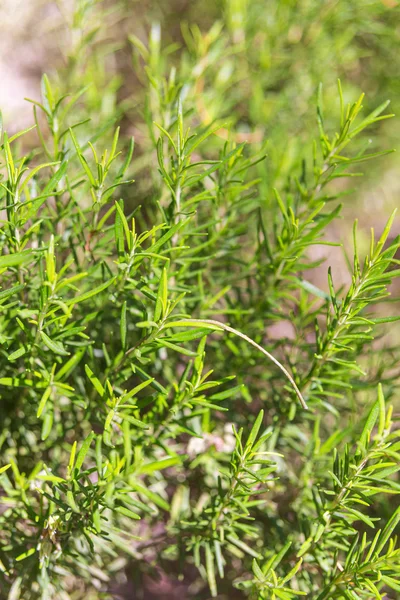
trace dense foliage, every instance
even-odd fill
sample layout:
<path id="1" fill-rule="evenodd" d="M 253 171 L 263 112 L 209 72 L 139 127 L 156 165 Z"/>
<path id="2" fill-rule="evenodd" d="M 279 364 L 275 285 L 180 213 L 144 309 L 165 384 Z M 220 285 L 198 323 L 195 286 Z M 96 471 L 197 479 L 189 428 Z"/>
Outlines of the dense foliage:
<path id="1" fill-rule="evenodd" d="M 346 11 L 322 22 L 321 40 L 314 30 L 316 3 L 303 1 L 299 20 L 293 2 L 275 2 L 263 13 L 260 2 L 226 1 L 224 18 L 206 30 L 183 24 L 184 49 L 162 44 L 160 26 L 152 25 L 148 39 L 130 33 L 136 84 L 134 93 L 117 94 L 122 82 L 107 62 L 119 52 L 102 37 L 95 20 L 111 20 L 116 10 L 94 1 L 77 1 L 71 24 L 73 42 L 63 67 L 42 79 L 40 100 L 32 100 L 34 127 L 14 133 L 11 124 L 1 124 L 0 387 L 0 600 L 67 600 L 123 597 L 124 585 L 133 585 L 129 598 L 145 598 L 148 579 L 170 577 L 185 598 L 317 599 L 395 599 L 400 589 L 400 549 L 397 544 L 400 442 L 396 413 L 399 349 L 385 324 L 397 325 L 390 294 L 400 273 L 394 212 L 367 243 L 355 220 L 351 242 L 335 234 L 343 209 L 340 201 L 358 193 L 348 187 L 366 162 L 371 177 L 391 156 L 367 136 L 387 141 L 388 101 L 370 108 L 363 95 L 351 99 L 350 84 L 329 80 L 327 91 L 315 82 L 354 59 L 373 28 L 388 33 L 388 9 L 373 1 L 362 15 L 350 1 Z M 306 36 L 303 52 L 313 57 L 308 74 L 291 67 L 287 45 L 299 43 Z M 325 263 L 332 246 L 342 252 L 349 277 L 340 276 Z M 337 53 L 315 57 L 328 38 L 334 42 Z M 373 58 L 384 61 L 389 45 L 383 38 Z M 352 31 L 359 18 L 365 23 L 365 38 Z"/>

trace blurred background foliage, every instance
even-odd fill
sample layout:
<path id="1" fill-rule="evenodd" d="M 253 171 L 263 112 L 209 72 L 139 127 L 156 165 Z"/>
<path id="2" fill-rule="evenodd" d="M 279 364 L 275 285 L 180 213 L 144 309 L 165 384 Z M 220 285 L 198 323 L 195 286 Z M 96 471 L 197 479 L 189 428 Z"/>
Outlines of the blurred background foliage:
<path id="1" fill-rule="evenodd" d="M 105 120 L 119 120 L 126 136 L 135 135 L 136 147 L 142 158 L 136 157 L 136 170 L 145 169 L 148 162 L 147 135 L 142 125 L 146 118 L 145 96 L 150 72 L 168 77 L 172 66 L 176 67 L 178 81 L 183 82 L 188 98 L 186 108 L 192 111 L 196 120 L 208 124 L 216 119 L 226 122 L 240 140 L 245 140 L 257 148 L 264 144 L 268 160 L 260 167 L 269 173 L 263 180 L 265 197 L 269 197 L 273 186 L 280 186 L 304 158 L 311 159 L 310 132 L 317 133 L 315 104 L 317 85 L 322 82 L 327 131 L 338 119 L 337 78 L 342 80 L 345 102 L 355 100 L 362 90 L 365 94 L 365 110 L 370 111 L 387 99 L 391 99 L 391 112 L 398 113 L 400 101 L 400 58 L 397 50 L 400 37 L 400 6 L 395 0 L 267 0 L 161 0 L 110 0 L 106 1 L 90 0 L 3 0 L 0 9 L 2 25 L 0 71 L 3 83 L 0 100 L 9 131 L 32 122 L 30 105 L 22 102 L 23 95 L 39 99 L 41 74 L 45 72 L 59 78 L 60 88 L 69 93 L 90 84 L 84 97 L 85 111 L 90 111 L 92 128 Z M 372 212 L 375 227 L 381 227 L 387 213 L 397 202 L 399 187 L 397 172 L 399 157 L 394 154 L 375 164 L 356 185 L 344 214 L 351 222 L 356 206 L 361 208 L 360 218 L 363 228 L 370 229 Z M 395 148 L 400 130 L 400 120 L 395 119 L 378 123 L 371 132 L 373 150 Z M 153 30 L 152 58 L 146 73 L 143 67 L 143 48 L 147 46 L 152 26 Z M 158 115 L 154 104 L 151 113 Z"/>

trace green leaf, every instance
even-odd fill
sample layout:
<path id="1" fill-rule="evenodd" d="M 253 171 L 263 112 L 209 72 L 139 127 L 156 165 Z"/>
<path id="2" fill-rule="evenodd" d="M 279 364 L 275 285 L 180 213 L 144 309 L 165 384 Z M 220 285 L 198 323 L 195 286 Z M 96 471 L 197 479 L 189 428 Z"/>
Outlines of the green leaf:
<path id="1" fill-rule="evenodd" d="M 66 481 L 64 478 L 60 477 L 50 474 L 38 474 L 37 477 L 37 479 L 45 481 L 49 481 L 53 483 L 65 483 Z"/>
<path id="2" fill-rule="evenodd" d="M 115 203 L 116 210 L 115 225 L 115 234 L 118 252 L 119 255 L 124 255 L 125 241 L 126 240 L 129 251 L 131 250 L 131 236 L 128 223 L 124 213 L 124 206 L 122 198 L 120 201 Z"/>
<path id="3" fill-rule="evenodd" d="M 72 128 L 70 126 L 69 130 L 72 141 L 76 150 L 77 155 L 82 166 L 86 174 L 91 185 L 95 188 L 96 186 L 96 181 L 88 165 L 86 160 L 81 151 L 81 149 L 75 136 Z"/>
<path id="4" fill-rule="evenodd" d="M 325 292 L 307 280 L 293 277 L 293 279 L 296 283 L 300 287 L 309 293 L 313 295 L 326 301 L 330 299 L 330 296 Z"/>
<path id="5" fill-rule="evenodd" d="M 172 457 L 165 459 L 148 463 L 140 467 L 140 472 L 143 474 L 148 474 L 178 465 L 180 465 L 186 457 L 183 455 L 180 456 Z"/>
<path id="6" fill-rule="evenodd" d="M 220 123 L 219 123 L 206 130 L 203 134 L 198 137 L 193 138 L 193 141 L 187 149 L 188 153 L 192 154 L 195 149 L 204 141 L 209 137 L 218 131 L 223 127 L 224 127 L 224 124 Z"/>
<path id="7" fill-rule="evenodd" d="M 167 305 L 168 282 L 167 281 L 167 272 L 165 268 L 163 268 L 160 279 L 157 297 L 155 310 L 154 315 L 154 321 L 157 322 L 166 315 Z"/>
<path id="8" fill-rule="evenodd" d="M 226 538 L 229 542 L 247 554 L 257 559 L 261 559 L 262 558 L 260 554 L 243 541 L 238 539 L 231 535 L 227 535 Z"/>
<path id="9" fill-rule="evenodd" d="M 121 343 L 122 349 L 124 350 L 126 349 L 127 327 L 127 320 L 126 316 L 127 312 L 127 303 L 126 301 L 122 304 L 121 313 L 120 325 Z"/>
<path id="10" fill-rule="evenodd" d="M 394 219 L 396 215 L 397 209 L 395 209 L 392 213 L 387 223 L 376 247 L 374 254 L 374 255 L 375 260 L 379 255 L 380 254 L 389 235 Z"/>
<path id="11" fill-rule="evenodd" d="M 65 161 L 61 163 L 59 168 L 49 180 L 44 188 L 42 193 L 42 197 L 52 193 L 53 191 L 57 189 L 59 183 L 66 173 L 68 163 Z M 34 203 L 35 208 L 37 208 Z"/>
<path id="12" fill-rule="evenodd" d="M 263 421 L 264 414 L 264 410 L 261 410 L 258 415 L 255 421 L 251 431 L 248 438 L 245 446 L 246 450 L 251 450 L 252 447 L 256 440 L 260 428 Z"/>
<path id="13" fill-rule="evenodd" d="M 382 575 L 382 581 L 388 586 L 395 591 L 399 592 L 400 594 L 400 581 L 393 578 L 387 575 Z"/>
<path id="14" fill-rule="evenodd" d="M 378 400 L 372 407 L 369 413 L 360 438 L 360 443 L 365 449 L 368 446 L 370 438 L 371 433 L 374 427 L 379 415 L 380 411 L 380 401 Z"/>
<path id="15" fill-rule="evenodd" d="M 102 397 L 104 396 L 105 390 L 104 388 L 97 377 L 95 376 L 93 372 L 87 364 L 85 366 L 85 371 L 88 377 L 98 393 Z"/>
<path id="16" fill-rule="evenodd" d="M 126 420 L 133 425 L 141 429 L 145 430 L 149 429 L 149 426 L 145 423 L 133 417 L 125 412 L 118 412 L 118 414 L 122 419 Z"/>
<path id="17" fill-rule="evenodd" d="M 102 284 L 87 292 L 73 298 L 66 300 L 65 303 L 68 306 L 74 304 L 74 305 L 85 301 L 90 298 L 99 294 L 109 287 L 109 286 L 113 284 L 116 278 L 114 277 L 108 281 Z"/>
<path id="18" fill-rule="evenodd" d="M 137 395 L 137 393 L 143 389 L 144 389 L 149 385 L 153 383 L 154 379 L 155 378 L 151 378 L 144 381 L 140 384 L 136 386 L 131 390 L 125 394 L 123 396 L 124 401 L 125 400 L 133 397 Z"/>
<path id="19" fill-rule="evenodd" d="M 333 448 L 337 447 L 342 440 L 351 432 L 351 428 L 344 428 L 336 431 L 322 444 L 318 453 L 319 455 L 323 455 L 329 453 Z"/>
<path id="20" fill-rule="evenodd" d="M 210 589 L 212 597 L 217 597 L 217 587 L 216 583 L 215 572 L 214 557 L 210 546 L 207 542 L 205 545 L 206 567 L 207 579 Z"/>
<path id="21" fill-rule="evenodd" d="M 209 400 L 223 400 L 231 397 L 235 395 L 239 392 L 243 390 L 245 384 L 241 384 L 239 385 L 229 389 L 222 392 L 219 392 L 210 396 Z"/>
<path id="22" fill-rule="evenodd" d="M 196 356 L 197 354 L 196 352 L 189 350 L 181 346 L 172 343 L 168 341 L 164 338 L 157 338 L 155 341 L 159 347 L 166 348 L 168 348 L 180 354 L 192 357 Z"/>
<path id="23" fill-rule="evenodd" d="M 82 359 L 86 351 L 86 348 L 83 348 L 76 351 L 72 356 L 61 368 L 56 374 L 55 379 L 56 381 L 60 381 L 65 376 L 69 375 L 75 369 L 78 364 Z"/>
<path id="24" fill-rule="evenodd" d="M 13 295 L 19 292 L 25 288 L 25 285 L 20 284 L 13 287 L 9 289 L 1 291 L 0 294 L 0 303 L 1 303 Z"/>
<path id="25" fill-rule="evenodd" d="M 46 441 L 49 436 L 53 427 L 54 415 L 54 411 L 52 410 L 47 410 L 45 415 L 44 416 L 42 426 L 42 441 Z"/>
<path id="26" fill-rule="evenodd" d="M 54 106 L 54 97 L 49 80 L 46 74 L 43 74 L 41 81 L 41 92 L 43 103 L 46 109 L 50 114 L 53 110 Z"/>
<path id="27" fill-rule="evenodd" d="M 358 510 L 354 508 L 350 508 L 349 506 L 346 506 L 345 509 L 347 512 L 354 516 L 357 520 L 361 520 L 362 521 L 367 525 L 372 528 L 376 528 L 372 520 L 366 515 L 362 513 Z"/>
<path id="28" fill-rule="evenodd" d="M 4 269 L 21 265 L 31 261 L 35 256 L 32 250 L 24 250 L 24 251 L 11 254 L 5 255 L 0 256 L 0 269 Z"/>
<path id="29" fill-rule="evenodd" d="M 40 335 L 41 337 L 46 346 L 55 354 L 63 356 L 67 356 L 71 354 L 70 353 L 66 351 L 63 345 L 59 342 L 50 339 L 48 335 L 42 331 L 41 330 Z"/>
<path id="30" fill-rule="evenodd" d="M 378 435 L 382 435 L 384 431 L 385 427 L 386 419 L 386 412 L 385 399 L 383 393 L 382 385 L 380 383 L 378 386 L 378 392 L 379 414 L 379 418 Z"/>
<path id="31" fill-rule="evenodd" d="M 163 235 L 160 239 L 149 248 L 149 252 L 155 253 L 159 251 L 160 248 L 164 245 L 190 221 L 190 217 L 183 219 L 171 227 L 169 228 L 168 232 Z"/>
<path id="32" fill-rule="evenodd" d="M 283 584 L 287 583 L 288 582 L 296 575 L 300 568 L 303 562 L 303 560 L 301 557 L 299 560 L 287 575 L 283 578 L 282 583 Z"/>
<path id="33" fill-rule="evenodd" d="M 36 548 L 32 548 L 19 555 L 14 559 L 18 562 L 19 562 L 31 556 L 36 553 Z"/>
<path id="34" fill-rule="evenodd" d="M 74 466 L 76 451 L 77 446 L 77 442 L 75 440 L 72 446 L 70 457 L 68 465 L 68 472 L 71 473 L 72 473 Z"/>
<path id="35" fill-rule="evenodd" d="M 262 571 L 257 562 L 256 559 L 253 559 L 252 564 L 252 569 L 253 573 L 257 579 L 261 582 L 263 582 L 265 578 L 264 575 L 263 571 Z"/>
<path id="36" fill-rule="evenodd" d="M 40 401 L 37 413 L 37 417 L 38 419 L 41 415 L 51 394 L 52 389 L 51 386 L 48 386 L 45 391 Z"/>
<path id="37" fill-rule="evenodd" d="M 371 318 L 372 323 L 376 324 L 380 324 L 396 322 L 400 320 L 400 316 L 388 316 L 386 317 L 377 317 Z"/>
<path id="38" fill-rule="evenodd" d="M 292 544 L 292 542 L 288 541 L 281 549 L 277 554 L 271 557 L 266 566 L 263 570 L 264 570 L 265 575 L 267 575 L 278 566 L 281 562 L 284 556 L 286 555 Z"/>
<path id="39" fill-rule="evenodd" d="M 158 494 L 145 487 L 137 482 L 133 482 L 131 485 L 133 489 L 141 495 L 147 498 L 157 506 L 166 511 L 170 511 L 170 506 L 168 502 Z"/>
<path id="40" fill-rule="evenodd" d="M 92 431 L 86 438 L 83 443 L 80 449 L 76 459 L 74 470 L 74 471 L 77 475 L 81 469 L 82 466 L 86 456 L 90 448 L 92 442 L 95 436 L 94 432 Z"/>
<path id="41" fill-rule="evenodd" d="M 400 522 L 400 505 L 395 511 L 385 526 L 378 540 L 375 550 L 376 555 L 380 554 L 388 541 Z"/>
<path id="42" fill-rule="evenodd" d="M 130 518 L 134 520 L 139 520 L 140 518 L 140 516 L 129 509 L 123 506 L 117 506 L 115 509 L 116 512 L 122 515 Z"/>
<path id="43" fill-rule="evenodd" d="M 214 549 L 215 559 L 217 564 L 218 572 L 219 575 L 222 579 L 224 576 L 224 561 L 221 550 L 221 545 L 219 541 L 218 540 L 214 540 Z"/>
<path id="44" fill-rule="evenodd" d="M 11 361 L 17 360 L 19 358 L 26 354 L 26 350 L 23 346 L 8 356 L 8 360 Z"/>
<path id="45" fill-rule="evenodd" d="M 159 124 L 155 122 L 153 122 L 156 127 L 160 130 L 169 141 L 176 154 L 178 154 L 178 151 L 174 141 L 173 140 L 171 136 L 167 131 L 166 129 L 165 129 Z"/>

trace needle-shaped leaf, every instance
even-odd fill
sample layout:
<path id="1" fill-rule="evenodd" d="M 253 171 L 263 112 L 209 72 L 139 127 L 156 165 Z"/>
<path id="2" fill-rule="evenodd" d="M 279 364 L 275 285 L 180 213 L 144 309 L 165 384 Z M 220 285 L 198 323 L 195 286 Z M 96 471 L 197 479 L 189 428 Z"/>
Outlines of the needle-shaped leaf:
<path id="1" fill-rule="evenodd" d="M 82 444 L 77 456 L 74 468 L 75 473 L 79 473 L 82 467 L 87 454 L 90 448 L 92 442 L 95 436 L 94 432 L 92 430 L 86 438 Z"/>
<path id="2" fill-rule="evenodd" d="M 46 346 L 55 354 L 63 356 L 67 356 L 71 353 L 65 350 L 64 346 L 59 342 L 51 339 L 45 332 L 41 331 L 40 334 L 41 337 Z"/>

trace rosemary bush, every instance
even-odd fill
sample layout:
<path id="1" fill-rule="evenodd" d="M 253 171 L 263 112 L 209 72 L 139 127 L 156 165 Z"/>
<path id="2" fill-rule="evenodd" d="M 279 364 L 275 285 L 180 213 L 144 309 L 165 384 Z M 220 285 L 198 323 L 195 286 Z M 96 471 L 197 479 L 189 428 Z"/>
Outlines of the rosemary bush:
<path id="1" fill-rule="evenodd" d="M 367 112 L 363 95 L 348 103 L 349 93 L 339 80 L 334 99 L 320 86 L 315 96 L 316 123 L 307 126 L 291 159 L 279 168 L 285 141 L 279 133 L 294 120 L 289 104 L 281 104 L 278 127 L 269 111 L 254 124 L 259 107 L 250 107 L 248 124 L 238 108 L 240 89 L 230 97 L 227 86 L 235 83 L 228 70 L 215 76 L 225 56 L 246 69 L 248 47 L 236 13 L 246 10 L 249 33 L 257 23 L 249 2 L 227 2 L 226 30 L 217 22 L 203 35 L 197 27 L 183 26 L 186 50 L 163 49 L 159 26 L 153 26 L 147 42 L 132 34 L 133 62 L 141 88 L 119 103 L 119 79 L 108 76 L 103 41 L 93 46 L 97 30 L 89 26 L 98 2 L 77 2 L 73 23 L 75 34 L 64 69 L 42 80 L 40 101 L 33 100 L 33 128 L 9 134 L 1 124 L 0 153 L 1 251 L 0 260 L 0 397 L 0 600 L 76 600 L 82 598 L 147 598 L 146 581 L 166 575 L 183 588 L 186 598 L 317 599 L 395 599 L 400 589 L 400 550 L 397 544 L 400 442 L 396 411 L 399 350 L 387 328 L 399 320 L 388 301 L 400 273 L 394 212 L 367 245 L 354 224 L 351 244 L 344 240 L 343 253 L 350 277 L 342 284 L 314 247 L 342 245 L 332 233 L 342 214 L 341 198 L 352 192 L 344 182 L 360 175 L 359 166 L 381 164 L 388 150 L 370 148 L 370 138 L 390 115 L 387 101 Z M 269 117 L 276 141 L 275 154 L 264 140 Z M 139 147 L 137 152 L 126 122 L 134 118 Z M 88 73 L 93 73 L 93 87 L 86 87 Z M 122 596 L 127 581 L 134 589 Z"/>

